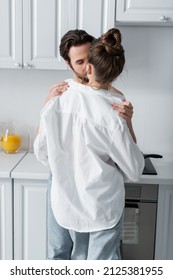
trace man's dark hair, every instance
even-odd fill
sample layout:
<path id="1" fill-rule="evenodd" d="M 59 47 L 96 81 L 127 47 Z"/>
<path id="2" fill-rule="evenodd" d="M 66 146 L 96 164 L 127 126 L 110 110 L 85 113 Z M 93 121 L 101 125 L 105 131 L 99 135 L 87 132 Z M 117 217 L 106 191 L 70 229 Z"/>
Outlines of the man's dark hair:
<path id="1" fill-rule="evenodd" d="M 63 58 L 65 60 L 69 62 L 70 65 L 69 51 L 72 46 L 79 46 L 87 43 L 91 43 L 95 38 L 86 32 L 87 31 L 77 29 L 75 30 L 70 30 L 62 37 L 59 49 L 60 50 L 60 54 Z"/>

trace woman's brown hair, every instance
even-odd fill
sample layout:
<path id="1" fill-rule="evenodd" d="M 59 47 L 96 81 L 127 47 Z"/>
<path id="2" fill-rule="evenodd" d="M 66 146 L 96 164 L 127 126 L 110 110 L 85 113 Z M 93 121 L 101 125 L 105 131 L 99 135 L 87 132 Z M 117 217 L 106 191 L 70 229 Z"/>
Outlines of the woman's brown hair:
<path id="1" fill-rule="evenodd" d="M 124 67 L 125 62 L 125 58 L 123 46 L 121 44 L 121 39 L 122 37 L 120 32 L 118 29 L 112 28 L 104 34 L 99 38 L 94 40 L 91 44 L 88 58 L 88 62 L 92 64 L 94 66 L 97 83 L 98 82 L 101 84 L 106 84 L 111 82 L 119 76 L 119 75 L 122 71 Z"/>

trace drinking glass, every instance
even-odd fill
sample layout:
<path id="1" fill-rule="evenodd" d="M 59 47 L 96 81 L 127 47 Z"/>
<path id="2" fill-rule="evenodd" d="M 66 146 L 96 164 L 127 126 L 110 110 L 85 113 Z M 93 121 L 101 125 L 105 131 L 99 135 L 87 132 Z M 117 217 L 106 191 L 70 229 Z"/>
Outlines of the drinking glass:
<path id="1" fill-rule="evenodd" d="M 13 122 L 7 122 L 3 124 L 3 126 L 1 134 L 0 142 L 1 146 L 4 151 L 4 152 L 9 153 L 14 153 L 18 152 L 21 144 L 21 136 L 17 133 L 16 132 L 15 123 Z"/>

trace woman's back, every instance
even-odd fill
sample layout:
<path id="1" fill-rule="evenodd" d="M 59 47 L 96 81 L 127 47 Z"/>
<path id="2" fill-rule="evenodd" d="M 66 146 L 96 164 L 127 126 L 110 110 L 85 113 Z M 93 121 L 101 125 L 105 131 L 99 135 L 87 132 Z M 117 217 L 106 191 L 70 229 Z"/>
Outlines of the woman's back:
<path id="1" fill-rule="evenodd" d="M 140 177 L 143 167 L 143 162 L 141 153 L 132 139 L 124 120 L 118 117 L 117 113 L 112 108 L 112 102 L 116 100 L 120 102 L 120 98 L 114 97 L 106 91 L 96 90 L 86 86 L 71 82 L 68 90 L 61 96 L 55 99 L 46 106 L 42 113 L 42 122 L 46 133 L 48 152 L 48 159 L 52 173 L 52 207 L 57 220 L 60 225 L 80 231 L 97 230 L 113 226 L 121 215 L 124 202 L 123 172 L 128 179 L 136 180 Z"/>

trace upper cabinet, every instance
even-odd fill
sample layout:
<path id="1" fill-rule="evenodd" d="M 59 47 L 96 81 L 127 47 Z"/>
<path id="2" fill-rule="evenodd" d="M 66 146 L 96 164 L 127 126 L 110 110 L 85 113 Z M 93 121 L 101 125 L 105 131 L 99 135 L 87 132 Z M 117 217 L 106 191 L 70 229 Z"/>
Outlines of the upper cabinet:
<path id="1" fill-rule="evenodd" d="M 17 68 L 21 66 L 22 64 L 22 0 L 0 0 L 0 22 L 1 20 L 0 29 L 0 68 Z"/>
<path id="2" fill-rule="evenodd" d="M 83 29 L 85 30 L 92 35 L 97 37 L 111 28 L 114 27 L 115 23 L 115 0 L 84 0 L 76 0 L 72 2 L 76 3 L 75 4 L 75 15 L 74 17 L 76 20 L 75 24 L 78 29 Z"/>
<path id="3" fill-rule="evenodd" d="M 33 69 L 66 69 L 66 65 L 59 55 L 59 46 L 61 38 L 69 29 L 83 29 L 95 36 L 98 36 L 110 28 L 114 26 L 115 14 L 115 0 L 48 0 L 0 0 L 0 16 L 1 20 L 0 31 L 0 68 Z"/>
<path id="4" fill-rule="evenodd" d="M 162 23 L 164 26 L 164 23 L 170 24 L 173 23 L 173 1 L 171 0 L 117 0 L 116 3 L 116 21 L 125 22 L 141 22 L 148 23 L 146 22 L 158 23 Z"/>

